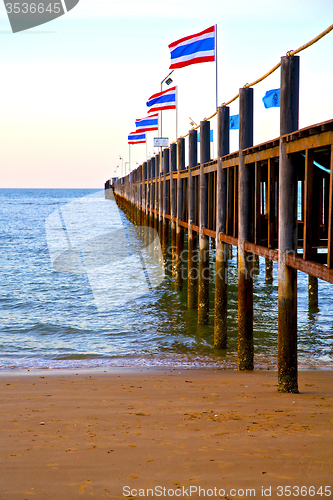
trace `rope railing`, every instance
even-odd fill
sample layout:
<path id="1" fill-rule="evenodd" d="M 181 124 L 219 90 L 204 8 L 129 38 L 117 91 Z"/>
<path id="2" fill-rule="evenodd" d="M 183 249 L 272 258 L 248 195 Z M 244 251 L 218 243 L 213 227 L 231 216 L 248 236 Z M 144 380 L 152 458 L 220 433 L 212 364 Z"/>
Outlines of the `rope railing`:
<path id="1" fill-rule="evenodd" d="M 295 50 L 288 51 L 285 56 L 291 57 L 304 50 L 314 44 L 326 35 L 333 30 L 333 24 L 325 30 L 307 43 Z M 281 61 L 270 70 L 261 77 L 251 83 L 246 83 L 243 88 L 247 88 L 252 87 L 258 83 L 259 83 L 265 79 L 278 69 L 281 65 Z M 238 92 L 233 98 L 228 101 L 223 103 L 221 106 L 224 107 L 232 103 L 240 96 Z M 209 117 L 204 119 L 203 121 L 208 121 L 217 115 L 218 111 L 216 111 Z M 200 125 L 198 125 L 194 127 L 191 129 L 193 130 L 199 129 Z M 188 133 L 178 138 L 184 138 L 190 134 Z"/>

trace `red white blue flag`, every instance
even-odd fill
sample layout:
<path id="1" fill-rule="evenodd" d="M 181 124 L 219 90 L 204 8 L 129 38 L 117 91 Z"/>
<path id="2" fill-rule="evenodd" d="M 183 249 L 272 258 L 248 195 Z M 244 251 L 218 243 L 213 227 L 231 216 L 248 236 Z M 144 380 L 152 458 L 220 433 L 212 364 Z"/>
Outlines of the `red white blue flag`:
<path id="1" fill-rule="evenodd" d="M 158 130 L 158 113 L 150 115 L 144 118 L 138 119 L 135 121 L 136 129 L 137 132 L 142 132 Z"/>
<path id="2" fill-rule="evenodd" d="M 171 62 L 170 69 L 181 68 L 192 64 L 215 61 L 216 53 L 216 27 L 215 25 L 199 33 L 185 37 L 170 44 L 169 46 L 171 58 Z"/>
<path id="3" fill-rule="evenodd" d="M 148 113 L 165 110 L 172 109 L 176 109 L 176 86 L 161 92 L 157 93 L 151 96 L 146 103 L 149 108 Z"/>
<path id="4" fill-rule="evenodd" d="M 144 133 L 138 133 L 136 130 L 135 132 L 131 132 L 128 136 L 128 144 L 133 144 L 146 143 L 146 134 Z"/>

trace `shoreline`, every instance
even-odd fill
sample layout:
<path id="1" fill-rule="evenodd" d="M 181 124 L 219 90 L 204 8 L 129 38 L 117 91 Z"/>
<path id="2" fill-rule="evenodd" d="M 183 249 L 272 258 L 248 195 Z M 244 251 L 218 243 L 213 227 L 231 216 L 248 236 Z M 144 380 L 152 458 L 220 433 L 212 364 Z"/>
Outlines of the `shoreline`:
<path id="1" fill-rule="evenodd" d="M 0 371 L 1 394 L 0 407 L 0 423 L 2 431 L 0 494 L 0 499 L 19 500 L 33 498 L 44 500 L 69 500 L 94 496 L 98 498 L 141 498 L 149 487 L 155 496 L 170 498 L 192 487 L 191 498 L 200 498 L 196 487 L 224 490 L 225 496 L 215 495 L 211 498 L 246 499 L 241 491 L 251 487 L 259 498 L 264 498 L 271 487 L 271 498 L 288 498 L 277 494 L 277 487 L 332 488 L 333 466 L 332 460 L 333 370 L 299 370 L 299 394 L 277 393 L 277 372 L 272 370 L 256 370 L 252 372 L 240 372 L 236 370 L 161 368 L 139 368 L 133 369 L 69 371 L 47 370 L 21 373 Z M 158 495 L 157 487 L 166 488 L 167 495 Z M 302 498 L 323 498 L 308 494 Z M 235 488 L 238 494 L 229 494 Z"/>
<path id="2" fill-rule="evenodd" d="M 228 367 L 204 366 L 172 366 L 152 365 L 150 366 L 124 366 L 94 367 L 52 368 L 54 367 L 46 368 L 0 368 L 0 380 L 6 376 L 19 376 L 52 375 L 82 375 L 92 373 L 101 375 L 114 373 L 137 374 L 156 371 L 156 372 L 163 371 L 173 372 L 174 371 L 196 371 L 239 372 L 238 368 Z M 309 367 L 301 366 L 298 367 L 298 372 L 311 372 L 324 371 L 333 372 L 333 365 L 331 366 L 313 366 Z M 239 373 L 249 373 L 266 372 L 277 373 L 277 367 L 255 367 L 253 371 L 243 371 Z"/>
<path id="3" fill-rule="evenodd" d="M 163 372 L 196 371 L 201 371 L 206 372 L 210 371 L 217 372 L 229 372 L 233 373 L 237 372 L 247 374 L 264 372 L 269 372 L 277 375 L 278 372 L 276 367 L 268 368 L 256 368 L 252 371 L 240 371 L 236 368 L 213 367 L 207 366 L 195 366 L 189 367 L 179 366 L 145 366 L 141 367 L 127 366 L 98 367 L 64 368 L 8 368 L 0 369 L 0 379 L 7 377 L 21 377 L 28 376 L 30 377 L 43 375 L 46 376 L 50 375 L 55 376 L 66 376 L 77 375 L 82 376 L 91 374 L 98 375 L 110 375 L 114 374 L 139 375 L 143 373 Z M 314 367 L 298 367 L 298 373 L 309 372 L 333 372 L 333 367 L 318 366 Z"/>

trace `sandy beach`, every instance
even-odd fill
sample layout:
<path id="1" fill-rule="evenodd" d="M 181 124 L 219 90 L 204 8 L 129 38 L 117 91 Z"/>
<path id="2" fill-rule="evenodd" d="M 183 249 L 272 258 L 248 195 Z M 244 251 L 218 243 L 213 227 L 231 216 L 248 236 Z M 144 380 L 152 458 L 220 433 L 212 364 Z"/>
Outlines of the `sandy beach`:
<path id="1" fill-rule="evenodd" d="M 128 370 L 72 371 L 1 372 L 1 440 L 0 459 L 1 477 L 0 498 L 11 500 L 37 499 L 68 500 L 79 498 L 228 498 L 325 498 L 333 496 L 333 413 L 332 409 L 333 371 L 323 370 L 299 371 L 300 394 L 278 394 L 277 389 L 277 373 L 272 371 L 243 372 L 202 369 L 193 370 L 146 369 Z"/>

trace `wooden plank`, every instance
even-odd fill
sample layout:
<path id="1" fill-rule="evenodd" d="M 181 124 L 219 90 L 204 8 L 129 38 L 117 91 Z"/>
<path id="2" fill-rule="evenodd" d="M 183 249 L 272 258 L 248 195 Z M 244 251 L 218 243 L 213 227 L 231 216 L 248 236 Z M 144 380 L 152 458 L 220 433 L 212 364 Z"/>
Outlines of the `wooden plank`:
<path id="1" fill-rule="evenodd" d="M 204 167 L 204 173 L 207 174 L 214 172 L 217 170 L 217 160 L 213 163 L 209 164 L 209 165 Z"/>
<path id="2" fill-rule="evenodd" d="M 279 146 L 275 146 L 275 147 L 267 149 L 264 149 L 260 151 L 254 153 L 246 154 L 245 157 L 245 164 L 253 163 L 257 161 L 262 161 L 267 160 L 270 158 L 278 158 L 279 156 Z"/>
<path id="3" fill-rule="evenodd" d="M 216 238 L 216 232 L 217 231 L 213 230 L 207 228 L 203 228 L 202 232 L 203 232 L 204 235 L 209 236 L 213 238 Z"/>
<path id="4" fill-rule="evenodd" d="M 227 158 L 222 160 L 222 168 L 231 168 L 239 165 L 239 157 L 237 152 L 236 156 L 230 157 L 232 158 L 227 157 Z"/>
<path id="5" fill-rule="evenodd" d="M 238 246 L 238 238 L 236 238 L 232 236 L 220 233 L 220 238 L 221 242 L 229 244 L 229 245 Z"/>
<path id="6" fill-rule="evenodd" d="M 289 154 L 297 152 L 304 151 L 307 149 L 313 149 L 325 146 L 330 146 L 333 142 L 333 131 L 329 131 L 325 132 L 322 132 L 312 136 L 307 137 L 294 140 L 286 143 L 286 153 Z"/>
<path id="7" fill-rule="evenodd" d="M 301 257 L 292 255 L 291 254 L 286 256 L 286 263 L 288 266 L 325 281 L 333 284 L 333 269 L 330 269 L 325 265 L 312 261 L 304 261 Z"/>
<path id="8" fill-rule="evenodd" d="M 245 242 L 244 246 L 245 250 L 256 255 L 267 258 L 271 260 L 278 261 L 278 250 L 269 249 L 266 247 L 254 244 L 249 242 Z"/>

